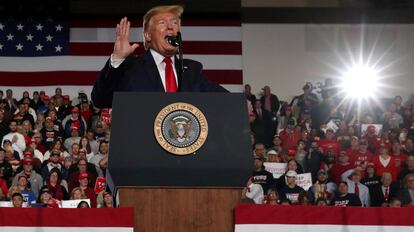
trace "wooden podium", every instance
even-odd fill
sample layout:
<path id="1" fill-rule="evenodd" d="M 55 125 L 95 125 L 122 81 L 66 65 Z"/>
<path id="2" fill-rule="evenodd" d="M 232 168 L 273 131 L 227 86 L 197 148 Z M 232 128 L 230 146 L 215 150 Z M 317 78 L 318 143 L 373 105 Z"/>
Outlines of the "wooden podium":
<path id="1" fill-rule="evenodd" d="M 140 187 L 119 187 L 119 197 L 121 202 L 120 207 L 134 207 L 135 211 L 135 231 L 149 232 L 180 231 L 195 231 L 204 232 L 213 231 L 230 232 L 234 231 L 234 208 L 240 200 L 241 192 L 241 188 L 180 188 L 152 187 L 148 188 Z"/>
<path id="2" fill-rule="evenodd" d="M 107 173 L 108 184 L 114 192 L 120 207 L 135 207 L 135 232 L 193 231 L 211 231 L 230 232 L 234 230 L 234 208 L 240 200 L 242 189 L 250 176 L 253 163 L 251 153 L 250 132 L 247 114 L 246 100 L 243 94 L 215 93 L 177 93 L 173 94 L 157 93 L 116 93 L 114 97 L 109 162 Z M 184 156 L 171 154 L 161 147 L 155 138 L 154 131 L 154 123 L 157 116 L 164 107 L 177 102 L 184 102 L 196 107 L 204 114 L 208 124 L 208 136 L 203 145 L 193 154 Z"/>

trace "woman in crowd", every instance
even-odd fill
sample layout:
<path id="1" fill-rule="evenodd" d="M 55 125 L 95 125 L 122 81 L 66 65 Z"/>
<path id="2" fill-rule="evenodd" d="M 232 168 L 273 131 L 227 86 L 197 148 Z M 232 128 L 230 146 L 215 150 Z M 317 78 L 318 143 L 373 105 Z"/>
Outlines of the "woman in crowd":
<path id="1" fill-rule="evenodd" d="M 94 156 L 94 153 L 93 153 L 87 137 L 82 137 L 79 144 L 79 149 L 82 150 L 86 150 L 86 156 L 89 163 L 90 159 Z"/>
<path id="2" fill-rule="evenodd" d="M 45 152 L 44 156 L 44 160 L 48 160 L 50 158 L 50 154 L 54 151 L 56 150 L 60 152 L 60 159 L 62 160 L 66 157 L 71 155 L 66 151 L 66 150 L 61 139 L 59 138 L 58 138 L 53 141 L 52 145 L 49 150 Z"/>
<path id="3" fill-rule="evenodd" d="M 79 187 L 75 187 L 71 192 L 70 200 L 74 200 L 87 199 L 85 192 Z"/>
<path id="4" fill-rule="evenodd" d="M 57 168 L 52 168 L 50 171 L 48 178 L 46 180 L 46 185 L 47 187 L 50 191 L 52 198 L 54 198 L 58 200 L 65 200 L 69 199 L 69 195 L 67 189 L 67 184 L 65 180 L 64 179 L 62 183 L 62 176 L 60 170 Z"/>
<path id="5" fill-rule="evenodd" d="M 276 189 L 270 188 L 267 192 L 267 194 L 265 199 L 264 204 L 274 205 L 278 205 L 279 203 L 279 195 Z"/>

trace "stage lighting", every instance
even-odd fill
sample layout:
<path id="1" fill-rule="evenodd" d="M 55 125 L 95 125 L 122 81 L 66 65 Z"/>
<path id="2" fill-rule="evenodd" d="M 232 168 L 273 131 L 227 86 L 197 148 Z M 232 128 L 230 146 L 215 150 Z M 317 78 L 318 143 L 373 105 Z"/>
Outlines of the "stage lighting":
<path id="1" fill-rule="evenodd" d="M 342 84 L 341 82 L 342 91 L 345 93 L 346 97 L 355 99 L 360 100 L 375 97 L 379 84 L 379 79 L 378 72 L 374 68 L 363 65 L 353 65 L 342 77 Z"/>

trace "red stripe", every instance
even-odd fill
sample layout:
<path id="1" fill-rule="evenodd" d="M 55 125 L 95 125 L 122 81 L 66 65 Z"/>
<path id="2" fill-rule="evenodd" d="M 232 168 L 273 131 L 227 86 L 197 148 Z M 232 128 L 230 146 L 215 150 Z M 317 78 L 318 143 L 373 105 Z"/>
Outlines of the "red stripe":
<path id="1" fill-rule="evenodd" d="M 240 85 L 243 84 L 242 75 L 242 71 L 240 70 L 203 70 L 203 73 L 208 77 L 210 81 L 221 84 L 236 84 Z"/>
<path id="2" fill-rule="evenodd" d="M 237 26 L 241 27 L 241 20 L 219 20 L 221 19 L 213 20 L 190 20 L 184 19 L 182 22 L 182 26 Z M 115 27 L 117 23 L 119 23 L 120 19 L 118 20 L 74 20 L 70 21 L 70 27 L 84 27 L 82 28 L 95 27 L 113 28 Z M 130 19 L 132 27 L 142 27 L 142 20 Z"/>
<path id="3" fill-rule="evenodd" d="M 346 225 L 381 225 L 414 226 L 414 207 L 402 208 L 383 208 L 343 207 L 332 207 L 304 206 L 280 206 L 243 204 L 236 207 L 236 219 L 235 217 L 236 224 L 323 224 Z"/>
<path id="4" fill-rule="evenodd" d="M 0 226 L 37 226 L 60 227 L 134 227 L 134 208 L 98 209 L 58 209 L 46 208 L 42 209 L 36 208 L 0 208 Z"/>
<path id="5" fill-rule="evenodd" d="M 98 71 L 55 71 L 53 72 L 0 72 L 0 76 L 8 78 L 0 78 L 0 86 L 38 86 L 61 85 L 93 85 L 98 75 Z M 242 70 L 204 70 L 204 73 L 208 76 L 211 81 L 222 84 L 242 84 Z"/>
<path id="6" fill-rule="evenodd" d="M 185 54 L 201 54 L 205 55 L 212 54 L 237 55 L 242 55 L 242 49 L 241 42 L 214 41 L 184 41 L 183 45 Z M 107 56 L 112 53 L 113 47 L 113 43 L 71 43 L 69 51 L 70 55 L 85 56 Z M 141 42 L 139 47 L 134 53 L 141 54 L 144 52 L 144 48 Z"/>

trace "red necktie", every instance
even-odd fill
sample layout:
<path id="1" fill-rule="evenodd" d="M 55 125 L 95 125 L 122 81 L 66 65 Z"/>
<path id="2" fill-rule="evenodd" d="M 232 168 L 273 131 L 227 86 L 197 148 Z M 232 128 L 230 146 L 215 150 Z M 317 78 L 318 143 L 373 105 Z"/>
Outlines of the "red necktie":
<path id="1" fill-rule="evenodd" d="M 389 195 L 388 191 L 388 187 L 386 187 L 385 190 L 384 197 L 386 201 L 388 201 Z"/>
<path id="2" fill-rule="evenodd" d="M 357 195 L 359 195 L 359 188 L 357 183 L 355 183 L 354 193 Z"/>
<path id="3" fill-rule="evenodd" d="M 165 70 L 165 74 L 166 92 L 168 93 L 173 92 L 177 92 L 177 85 L 173 69 L 172 64 L 171 58 L 169 57 L 165 57 L 164 59 L 165 65 L 166 63 Z"/>

